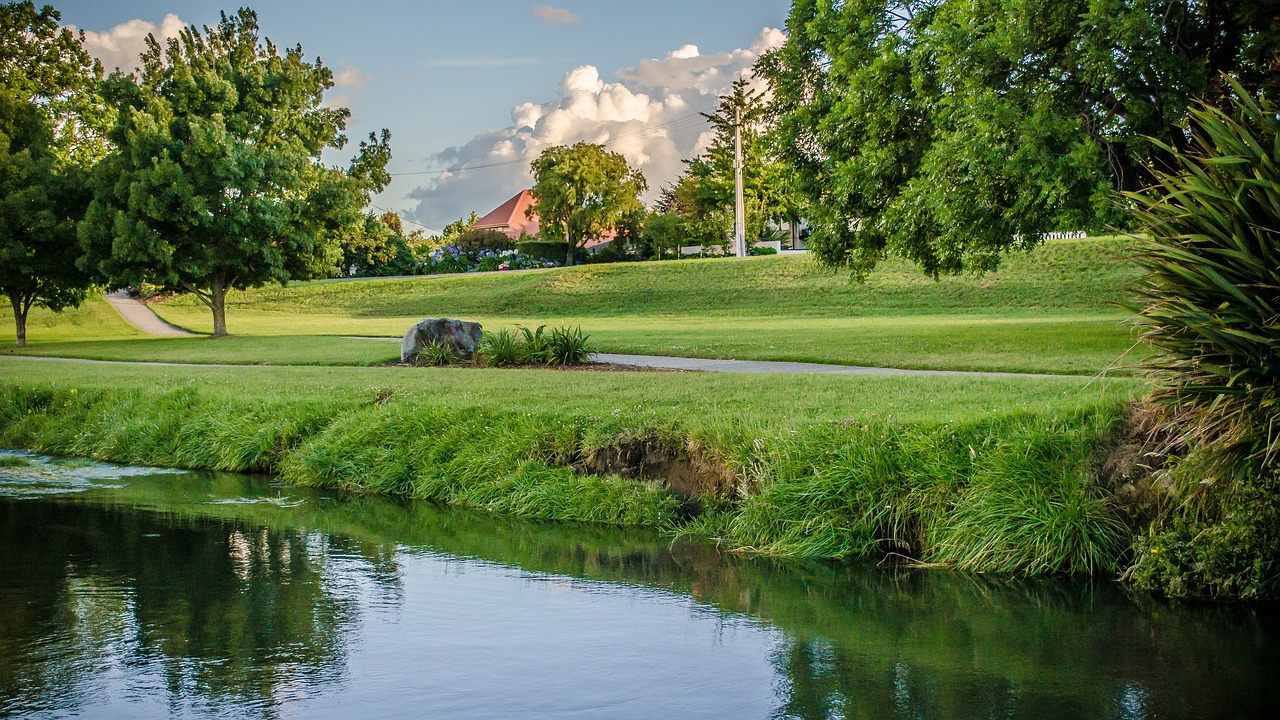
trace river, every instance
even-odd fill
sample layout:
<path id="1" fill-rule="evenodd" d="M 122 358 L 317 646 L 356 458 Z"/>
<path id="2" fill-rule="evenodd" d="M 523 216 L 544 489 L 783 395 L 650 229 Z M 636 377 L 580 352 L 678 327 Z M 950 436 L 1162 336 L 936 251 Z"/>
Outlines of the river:
<path id="1" fill-rule="evenodd" d="M 1280 614 L 1274 606 L 1225 607 L 1132 597 L 1111 583 L 1056 580 L 1016 581 L 854 564 L 744 558 L 648 531 L 520 521 L 381 497 L 351 497 L 275 485 L 266 477 L 126 467 L 0 450 L 0 716 L 30 718 L 624 718 L 1271 718 L 1280 704 Z"/>

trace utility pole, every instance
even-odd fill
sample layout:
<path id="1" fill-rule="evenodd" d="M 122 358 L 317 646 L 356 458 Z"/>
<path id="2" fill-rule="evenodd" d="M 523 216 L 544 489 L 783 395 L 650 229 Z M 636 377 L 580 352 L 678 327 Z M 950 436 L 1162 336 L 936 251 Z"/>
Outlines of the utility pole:
<path id="1" fill-rule="evenodd" d="M 741 106 L 736 106 L 734 112 L 734 140 L 735 150 L 734 167 L 735 195 L 734 222 L 735 252 L 737 257 L 746 257 L 745 236 L 745 215 L 743 195 L 743 166 L 741 132 Z"/>

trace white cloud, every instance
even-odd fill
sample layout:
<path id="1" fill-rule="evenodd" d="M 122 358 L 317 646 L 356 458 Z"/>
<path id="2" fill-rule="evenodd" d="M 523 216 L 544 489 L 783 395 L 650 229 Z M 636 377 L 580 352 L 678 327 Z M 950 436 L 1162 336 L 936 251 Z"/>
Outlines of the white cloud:
<path id="1" fill-rule="evenodd" d="M 117 68 L 129 72 L 140 67 L 140 56 L 145 49 L 145 40 L 148 35 L 154 35 L 162 46 L 168 38 L 177 37 L 188 25 L 175 14 L 169 12 L 159 24 L 137 19 L 127 21 L 102 32 L 84 31 L 84 45 L 89 54 L 101 61 L 104 67 L 109 71 Z M 68 26 L 75 32 L 76 26 Z"/>
<path id="2" fill-rule="evenodd" d="M 782 44 L 786 37 L 777 29 L 765 28 L 747 48 L 709 56 L 700 55 L 695 45 L 684 45 L 661 59 L 651 59 L 617 72 L 619 82 L 607 82 L 593 65 L 577 67 L 564 74 L 557 97 L 547 102 L 528 101 L 512 109 L 510 126 L 481 133 L 464 145 L 449 148 L 434 157 L 436 165 L 450 167 L 407 194 L 417 204 L 407 215 L 437 227 L 474 211 L 484 214 L 532 183 L 529 164 L 544 148 L 584 141 L 604 144 L 643 171 L 651 186 L 647 199 L 654 198 L 663 185 L 676 179 L 683 167 L 681 161 L 704 149 L 711 136 L 707 122 L 697 114 L 714 108 L 719 98 L 739 75 L 750 77 L 750 69 L 761 54 Z"/>
<path id="3" fill-rule="evenodd" d="M 334 87 L 329 90 L 330 96 L 325 100 L 324 105 L 333 108 L 345 107 L 352 109 L 354 105 L 353 96 L 363 91 L 372 77 L 355 67 L 348 67 L 335 73 L 333 78 Z"/>
<path id="4" fill-rule="evenodd" d="M 561 24 L 576 23 L 580 22 L 580 17 L 576 14 L 569 10 L 545 5 L 537 5 L 532 10 L 533 14 L 541 23 L 548 24 Z"/>

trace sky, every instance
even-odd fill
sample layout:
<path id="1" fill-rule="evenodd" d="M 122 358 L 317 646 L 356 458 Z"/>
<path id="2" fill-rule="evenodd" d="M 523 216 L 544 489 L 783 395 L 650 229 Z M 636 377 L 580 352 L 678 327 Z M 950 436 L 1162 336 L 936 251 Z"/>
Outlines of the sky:
<path id="1" fill-rule="evenodd" d="M 361 139 L 385 127 L 392 133 L 391 185 L 373 200 L 375 210 L 393 210 L 408 222 L 433 232 L 473 211 L 482 215 L 533 183 L 528 164 L 546 147 L 583 141 L 601 142 L 644 172 L 650 184 L 650 201 L 710 139 L 708 124 L 696 113 L 713 109 L 717 97 L 764 52 L 780 44 L 790 3 L 783 0 L 649 0 L 645 2 L 474 0 L 357 3 L 326 0 L 261 0 L 253 4 L 264 36 L 279 46 L 301 45 L 307 58 L 319 57 L 334 72 L 336 84 L 325 101 L 352 109 L 347 148 L 325 154 L 326 163 L 346 165 Z M 133 68 L 147 33 L 172 37 L 185 25 L 215 25 L 221 11 L 240 7 L 196 0 L 45 0 L 62 13 L 62 23 L 86 32 L 86 47 L 108 67 Z"/>

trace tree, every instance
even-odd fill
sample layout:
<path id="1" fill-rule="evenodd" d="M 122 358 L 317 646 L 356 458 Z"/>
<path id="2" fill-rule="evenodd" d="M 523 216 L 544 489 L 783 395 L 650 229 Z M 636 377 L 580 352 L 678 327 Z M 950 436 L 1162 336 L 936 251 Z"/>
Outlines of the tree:
<path id="1" fill-rule="evenodd" d="M 38 10 L 31 1 L 0 6 L 0 293 L 9 299 L 15 319 L 17 347 L 26 346 L 26 322 L 30 308 L 37 305 L 56 311 L 81 304 L 94 279 L 75 264 L 81 253 L 76 238 L 75 224 L 83 215 L 87 199 L 84 169 L 102 154 L 101 127 L 107 115 L 94 91 L 102 70 L 83 49 L 81 39 L 59 25 L 60 15 L 49 6 Z"/>
<path id="2" fill-rule="evenodd" d="M 1170 158 L 1149 137 L 1175 148 L 1188 144 L 1187 110 L 1195 96 L 1219 103 L 1223 95 L 1217 71 L 1226 71 L 1252 88 L 1280 89 L 1280 17 L 1273 2 L 1160 0 L 852 0 L 842 3 L 796 0 L 788 22 L 789 40 L 757 66 L 772 88 L 778 147 L 786 156 L 809 203 L 807 215 L 816 232 L 809 245 L 824 262 L 866 272 L 888 252 L 914 260 L 930 275 L 996 268 L 1005 250 L 1033 246 L 1042 232 L 1058 229 L 1104 230 L 1126 220 L 1116 191 L 1141 187 L 1150 181 L 1149 167 L 1169 164 Z"/>
<path id="3" fill-rule="evenodd" d="M 322 106 L 322 93 L 333 85 L 332 72 L 319 61 L 307 63 L 299 46 L 282 51 L 268 40 L 260 43 L 256 14 L 243 8 L 234 16 L 223 15 L 217 27 L 188 28 L 164 47 L 149 36 L 139 78 L 115 72 L 105 83 L 105 93 L 119 114 L 110 136 L 117 148 L 98 165 L 93 178 L 94 198 L 80 228 L 81 238 L 97 268 L 114 281 L 127 284 L 153 283 L 165 289 L 192 292 L 212 310 L 214 337 L 226 336 L 225 301 L 227 291 L 329 274 L 342 259 L 341 235 L 368 222 L 362 210 L 370 195 L 390 182 L 385 167 L 390 157 L 389 132 L 370 136 L 347 169 L 326 167 L 319 161 L 322 150 L 345 146 L 344 127 L 350 111 Z"/>
<path id="4" fill-rule="evenodd" d="M 629 167 L 622 155 L 607 151 L 600 145 L 580 142 L 570 147 L 558 146 L 545 149 L 531 166 L 536 181 L 532 191 L 536 203 L 528 212 L 538 214 L 542 230 L 548 237 L 562 238 L 567 242 L 566 264 L 573 265 L 575 249 L 591 238 L 613 230 L 627 212 L 643 208 L 638 197 L 648 185 L 640 172 Z"/>
<path id="5" fill-rule="evenodd" d="M 701 155 L 687 162 L 688 168 L 680 183 L 688 207 L 687 218 L 695 227 L 704 226 L 701 239 L 704 245 L 725 245 L 732 230 L 732 209 L 734 201 L 734 124 L 740 122 L 743 163 L 743 191 L 746 214 L 744 231 L 749 243 L 762 237 L 767 221 L 794 217 L 796 200 L 791 192 L 787 168 L 777 158 L 765 138 L 764 96 L 751 88 L 744 77 L 733 82 L 728 94 L 721 96 L 716 112 L 702 114 L 715 128 L 715 134 L 707 150 Z"/>

